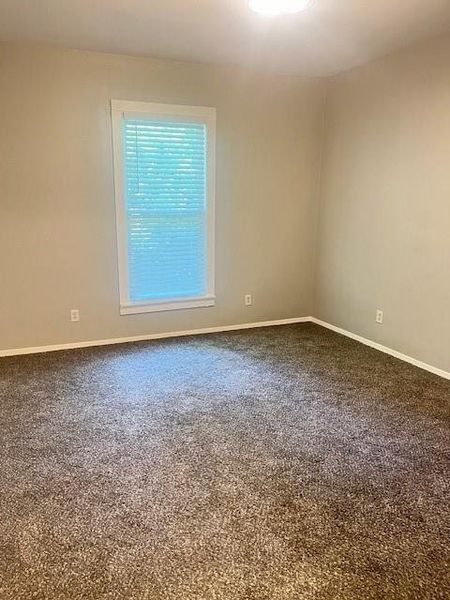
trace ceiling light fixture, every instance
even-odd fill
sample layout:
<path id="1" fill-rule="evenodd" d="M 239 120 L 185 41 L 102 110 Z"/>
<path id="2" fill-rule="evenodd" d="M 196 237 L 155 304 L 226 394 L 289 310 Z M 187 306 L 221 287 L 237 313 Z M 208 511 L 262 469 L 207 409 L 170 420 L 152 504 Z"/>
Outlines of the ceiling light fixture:
<path id="1" fill-rule="evenodd" d="M 249 0 L 250 8 L 261 15 L 270 16 L 295 13 L 304 10 L 308 5 L 310 0 Z"/>

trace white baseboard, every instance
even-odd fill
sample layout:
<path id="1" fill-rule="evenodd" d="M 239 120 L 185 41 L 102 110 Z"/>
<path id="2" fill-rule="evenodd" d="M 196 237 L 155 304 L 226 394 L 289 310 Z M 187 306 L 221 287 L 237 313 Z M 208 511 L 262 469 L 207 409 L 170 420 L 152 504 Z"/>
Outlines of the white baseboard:
<path id="1" fill-rule="evenodd" d="M 0 350 L 0 357 L 42 353 L 90 347 L 111 345 L 154 340 L 178 337 L 200 335 L 222 332 L 274 326 L 300 323 L 311 322 L 312 317 L 298 317 L 278 320 L 239 324 L 180 331 L 150 334 L 119 338 L 95 340 L 68 343 L 55 345 L 51 345 Z"/>
<path id="2" fill-rule="evenodd" d="M 90 347 L 111 345 L 154 340 L 232 331 L 274 326 L 311 322 L 340 334 L 427 371 L 450 381 L 450 373 L 375 342 L 314 317 L 299 317 L 295 318 L 221 326 L 163 333 L 159 333 L 119 338 L 83 341 L 63 344 L 0 350 L 0 357 L 42 353 Z"/>
<path id="3" fill-rule="evenodd" d="M 311 322 L 331 330 L 335 332 L 350 338 L 370 347 L 404 361 L 422 369 L 428 371 L 445 379 L 450 380 L 450 372 L 438 368 L 423 362 L 380 344 L 331 324 L 320 320 L 314 317 L 311 317 Z"/>

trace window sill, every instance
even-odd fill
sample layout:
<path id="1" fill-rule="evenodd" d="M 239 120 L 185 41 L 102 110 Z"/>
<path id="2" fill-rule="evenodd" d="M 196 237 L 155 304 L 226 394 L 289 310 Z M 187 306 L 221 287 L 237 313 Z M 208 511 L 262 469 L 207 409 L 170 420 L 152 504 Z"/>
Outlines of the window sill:
<path id="1" fill-rule="evenodd" d="M 206 296 L 204 297 L 187 299 L 185 298 L 177 300 L 138 303 L 134 303 L 120 306 L 120 315 L 128 315 L 146 313 L 188 309 L 210 307 L 215 306 L 215 296 Z"/>

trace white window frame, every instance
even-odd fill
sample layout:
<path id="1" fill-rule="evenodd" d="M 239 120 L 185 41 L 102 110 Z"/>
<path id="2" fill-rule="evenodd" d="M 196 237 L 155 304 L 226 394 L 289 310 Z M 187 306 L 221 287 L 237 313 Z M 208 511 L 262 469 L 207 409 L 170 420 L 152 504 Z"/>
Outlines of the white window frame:
<path id="1" fill-rule="evenodd" d="M 161 104 L 120 100 L 112 99 L 111 104 L 114 168 L 115 199 L 120 301 L 120 315 L 126 315 L 162 311 L 208 307 L 215 306 L 215 158 L 216 136 L 216 109 L 211 107 Z M 206 201 L 207 205 L 207 291 L 205 295 L 197 297 L 138 302 L 131 302 L 129 295 L 128 257 L 127 242 L 127 220 L 124 188 L 125 178 L 124 174 L 123 129 L 123 121 L 125 117 L 144 118 L 153 117 L 171 120 L 171 119 L 205 124 L 207 129 Z"/>

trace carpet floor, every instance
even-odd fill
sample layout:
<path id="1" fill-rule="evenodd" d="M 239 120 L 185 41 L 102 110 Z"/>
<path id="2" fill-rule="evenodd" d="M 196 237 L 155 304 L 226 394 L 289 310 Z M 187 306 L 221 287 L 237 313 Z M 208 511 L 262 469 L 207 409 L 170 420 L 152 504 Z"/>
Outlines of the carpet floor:
<path id="1" fill-rule="evenodd" d="M 0 359 L 0 600 L 412 600 L 449 598 L 449 507 L 450 383 L 315 325 L 307 324 L 178 339 Z"/>

